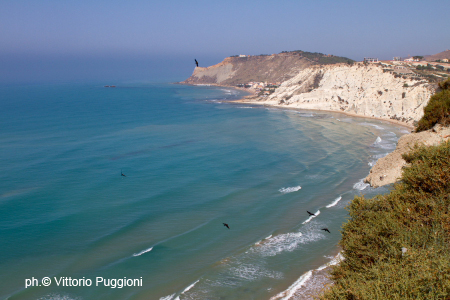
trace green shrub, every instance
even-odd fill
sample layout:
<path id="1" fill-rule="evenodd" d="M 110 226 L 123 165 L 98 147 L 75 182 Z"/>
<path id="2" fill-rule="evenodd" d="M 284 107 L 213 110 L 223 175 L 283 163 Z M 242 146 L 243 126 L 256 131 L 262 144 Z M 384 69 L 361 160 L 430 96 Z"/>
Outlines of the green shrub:
<path id="1" fill-rule="evenodd" d="M 439 87 L 444 90 L 448 89 L 446 90 L 450 89 L 450 78 L 447 79 L 447 80 L 440 82 L 439 83 Z"/>
<path id="2" fill-rule="evenodd" d="M 424 115 L 419 121 L 415 132 L 418 132 L 430 129 L 437 123 L 444 125 L 450 125 L 450 89 L 445 89 L 431 96 L 428 104 L 424 109 Z"/>
<path id="3" fill-rule="evenodd" d="M 343 226 L 341 243 L 344 260 L 331 270 L 331 278 L 334 284 L 326 290 L 320 299 L 450 299 L 450 149 L 450 141 L 437 146 L 416 148 L 411 154 L 403 156 L 410 165 L 404 169 L 401 183 L 395 185 L 393 190 L 388 194 L 371 199 L 356 196 L 349 206 L 350 220 Z"/>

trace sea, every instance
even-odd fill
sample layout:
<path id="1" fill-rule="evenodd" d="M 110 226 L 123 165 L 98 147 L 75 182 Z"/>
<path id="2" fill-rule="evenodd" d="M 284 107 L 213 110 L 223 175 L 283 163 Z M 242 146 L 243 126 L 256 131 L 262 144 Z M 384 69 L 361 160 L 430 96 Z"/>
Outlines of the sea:
<path id="1" fill-rule="evenodd" d="M 353 117 L 339 113 L 284 109 L 230 102 L 246 95 L 244 91 L 214 86 L 193 86 L 170 83 L 142 82 L 124 82 L 108 88 L 102 83 L 17 84 L 0 86 L 0 299 L 51 300 L 122 299 L 188 300 L 308 299 L 298 291 L 306 287 L 323 287 L 326 281 L 314 279 L 314 273 L 338 261 L 341 225 L 349 218 L 346 206 L 357 194 L 370 197 L 388 192 L 390 187 L 372 188 L 363 182 L 376 160 L 394 150 L 399 137 L 409 132 L 407 128 L 379 120 Z"/>

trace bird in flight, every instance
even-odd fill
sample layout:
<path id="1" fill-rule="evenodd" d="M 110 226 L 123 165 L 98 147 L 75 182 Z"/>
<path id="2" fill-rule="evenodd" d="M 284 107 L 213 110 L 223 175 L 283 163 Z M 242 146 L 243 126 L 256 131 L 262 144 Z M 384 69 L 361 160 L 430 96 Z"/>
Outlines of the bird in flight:
<path id="1" fill-rule="evenodd" d="M 310 216 L 314 216 L 316 215 L 308 211 L 307 212 Z"/>
<path id="2" fill-rule="evenodd" d="M 124 175 L 121 169 L 121 176 L 126 177 L 125 173 Z"/>
<path id="3" fill-rule="evenodd" d="M 195 59 L 196 66 L 198 67 L 198 61 Z"/>
<path id="4" fill-rule="evenodd" d="M 324 229 L 320 229 L 329 233 L 331 232 L 327 229 L 329 228 L 322 228 Z"/>
<path id="5" fill-rule="evenodd" d="M 222 224 L 229 229 L 230 229 L 229 225 L 225 223 Z"/>

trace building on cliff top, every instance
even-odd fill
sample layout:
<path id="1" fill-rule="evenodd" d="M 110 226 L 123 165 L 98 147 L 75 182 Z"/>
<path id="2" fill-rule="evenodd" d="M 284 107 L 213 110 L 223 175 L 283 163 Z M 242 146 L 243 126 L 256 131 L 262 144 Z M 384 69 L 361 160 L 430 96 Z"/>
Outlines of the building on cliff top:
<path id="1" fill-rule="evenodd" d="M 373 63 L 377 63 L 379 62 L 378 58 L 368 58 L 364 57 L 364 62 Z"/>

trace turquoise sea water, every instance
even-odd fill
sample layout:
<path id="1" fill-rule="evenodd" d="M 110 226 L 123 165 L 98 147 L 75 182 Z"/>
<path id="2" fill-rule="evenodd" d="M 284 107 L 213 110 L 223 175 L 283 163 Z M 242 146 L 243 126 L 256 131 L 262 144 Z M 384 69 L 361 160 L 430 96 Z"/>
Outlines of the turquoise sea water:
<path id="1" fill-rule="evenodd" d="M 286 110 L 227 103 L 223 101 L 239 98 L 243 92 L 223 88 L 186 86 L 171 84 L 149 84 L 119 85 L 115 88 L 105 88 L 100 85 L 53 85 L 0 87 L 0 277 L 0 299 L 271 299 L 282 299 L 281 293 L 306 272 L 323 266 L 338 252 L 339 230 L 347 215 L 345 205 L 357 194 L 373 195 L 386 192 L 386 188 L 373 189 L 362 183 L 374 161 L 394 149 L 397 139 L 408 130 L 382 121 L 350 117 L 336 113 Z M 130 286 L 120 287 L 121 280 L 130 283 L 127 279 L 135 279 Z M 43 286 L 43 277 L 51 278 L 49 286 Z M 310 218 L 307 211 L 315 213 L 316 217 Z M 96 283 L 96 278 L 103 278 L 104 282 Z M 321 231 L 326 226 L 331 233 Z"/>

